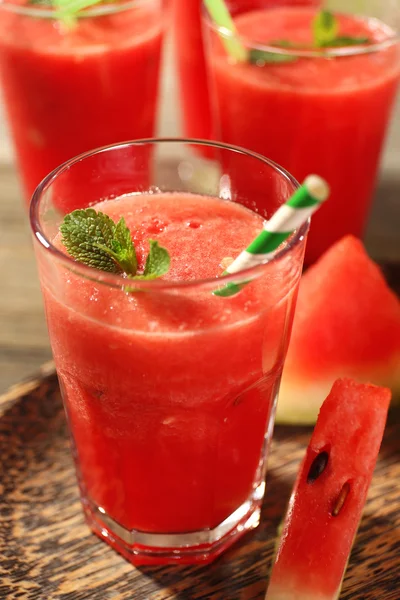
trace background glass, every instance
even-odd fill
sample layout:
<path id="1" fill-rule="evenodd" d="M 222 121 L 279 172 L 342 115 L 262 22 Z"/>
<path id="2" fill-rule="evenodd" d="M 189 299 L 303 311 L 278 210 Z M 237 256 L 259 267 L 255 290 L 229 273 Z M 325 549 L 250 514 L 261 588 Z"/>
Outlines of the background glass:
<path id="1" fill-rule="evenodd" d="M 201 22 L 201 10 L 202 0 L 172 0 L 173 20 L 175 40 L 175 52 L 176 64 L 179 77 L 178 83 L 185 136 L 206 139 L 216 139 L 213 132 L 208 79 L 206 70 Z M 264 0 L 245 0 L 246 7 L 249 9 L 258 8 Z M 291 0 L 298 5 L 319 5 L 321 0 Z M 288 0 L 269 0 L 268 5 L 277 6 L 285 5 Z"/>
<path id="2" fill-rule="evenodd" d="M 102 199 L 145 190 L 143 185 L 136 185 L 141 171 L 149 192 L 182 191 L 212 196 L 239 203 L 267 217 L 298 187 L 295 180 L 276 165 L 263 158 L 241 150 L 213 144 L 218 159 L 213 162 L 198 158 L 195 141 L 147 141 L 105 148 L 74 159 L 48 176 L 36 191 L 31 206 L 31 221 L 51 343 L 73 441 L 83 506 L 90 528 L 134 563 L 159 562 L 199 562 L 211 560 L 239 536 L 258 524 L 260 505 L 263 497 L 267 454 L 273 428 L 276 399 L 288 343 L 303 258 L 307 226 L 296 232 L 271 263 L 247 271 L 250 282 L 240 294 L 230 299 L 213 296 L 216 279 L 184 282 L 169 281 L 135 282 L 136 294 L 125 293 L 127 279 L 83 266 L 60 252 L 53 244 L 63 213 L 62 194 L 90 170 L 103 187 Z M 236 187 L 237 167 L 246 173 L 249 183 L 256 174 L 258 183 L 264 182 L 262 207 L 259 198 Z M 81 200 L 84 208 L 94 200 L 93 195 Z M 231 171 L 229 156 L 236 157 Z M 166 168 L 165 155 L 172 159 Z"/>
<path id="3" fill-rule="evenodd" d="M 180 95 L 180 102 L 182 113 L 184 136 L 203 139 L 212 139 L 211 120 L 211 113 L 208 84 L 204 54 L 201 26 L 201 0 L 172 0 L 173 22 L 175 59 L 178 76 L 178 87 Z"/>
<path id="4" fill-rule="evenodd" d="M 107 144 L 154 135 L 161 49 L 165 21 L 161 0 L 132 0 L 122 4 L 90 9 L 70 28 L 54 18 L 53 10 L 36 5 L 22 7 L 14 3 L 0 2 L 0 72 L 5 103 L 27 202 L 42 178 L 58 165 L 82 152 Z"/>
<path id="5" fill-rule="evenodd" d="M 358 46 L 317 51 L 282 49 L 267 45 L 269 41 L 285 39 L 305 43 L 305 31 L 311 40 L 311 23 L 317 9 L 298 6 L 289 1 L 283 7 L 271 10 L 271 2 L 260 0 L 257 4 L 266 9 L 250 13 L 246 0 L 228 1 L 228 6 L 238 20 L 243 45 L 250 51 L 269 50 L 275 62 L 252 64 L 239 64 L 226 54 L 220 39 L 227 33 L 217 31 L 205 16 L 205 26 L 208 39 L 208 61 L 217 138 L 229 143 L 237 144 L 271 157 L 302 181 L 311 171 L 320 174 L 331 184 L 332 196 L 315 216 L 306 251 L 306 262 L 312 262 L 335 241 L 347 233 L 362 236 L 377 175 L 380 155 L 398 85 L 400 66 L 400 52 L 396 29 L 400 4 L 396 2 L 378 4 L 373 2 L 357 3 L 363 18 L 349 28 L 358 35 L 368 23 L 369 36 L 374 29 L 375 46 Z M 375 17 L 385 18 L 385 25 L 376 25 Z M 341 27 L 346 27 L 346 16 L 341 16 Z"/>

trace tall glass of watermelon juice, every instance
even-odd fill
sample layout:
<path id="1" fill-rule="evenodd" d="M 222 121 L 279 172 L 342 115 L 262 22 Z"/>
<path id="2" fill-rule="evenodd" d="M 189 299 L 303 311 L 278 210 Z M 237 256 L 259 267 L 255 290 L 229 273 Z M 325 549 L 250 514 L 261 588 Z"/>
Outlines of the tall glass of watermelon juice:
<path id="1" fill-rule="evenodd" d="M 213 130 L 212 123 L 209 86 L 206 69 L 201 22 L 201 8 L 202 0 L 172 0 L 173 20 L 176 60 L 179 77 L 179 83 L 184 132 L 186 136 L 204 139 L 211 139 L 215 137 Z M 243 0 L 249 10 L 259 8 L 266 4 L 266 0 Z M 321 0 L 291 0 L 298 5 L 319 5 Z M 285 4 L 288 0 L 267 0 L 270 6 L 280 6 Z"/>
<path id="2" fill-rule="evenodd" d="M 346 234 L 362 235 L 376 179 L 380 155 L 398 85 L 400 68 L 399 42 L 393 29 L 375 18 L 372 13 L 363 16 L 336 14 L 339 35 L 369 40 L 363 44 L 318 49 L 314 44 L 312 23 L 318 12 L 316 8 L 291 6 L 272 8 L 267 0 L 263 9 L 249 10 L 245 0 L 227 1 L 231 9 L 242 44 L 248 52 L 248 59 L 239 63 L 226 53 L 222 40 L 228 36 L 214 26 L 205 15 L 205 25 L 209 41 L 208 62 L 214 96 L 215 120 L 218 138 L 225 142 L 240 145 L 272 158 L 301 180 L 310 172 L 318 172 L 331 184 L 331 200 L 315 215 L 306 250 L 306 262 L 312 262 L 335 241 Z M 389 19 L 394 11 L 384 3 L 373 3 Z M 262 52 L 268 52 L 267 60 L 256 60 Z M 395 2 L 398 12 L 400 4 Z"/>
<path id="3" fill-rule="evenodd" d="M 71 432 L 84 511 L 91 529 L 134 563 L 202 562 L 212 560 L 247 530 L 257 525 L 264 491 L 266 460 L 273 427 L 276 400 L 290 333 L 303 257 L 307 227 L 295 232 L 270 263 L 248 270 L 248 285 L 237 295 L 225 299 L 213 294 L 227 259 L 237 256 L 261 230 L 264 221 L 297 189 L 296 181 L 276 164 L 243 150 L 213 144 L 216 161 L 204 161 L 191 141 L 153 140 L 113 146 L 78 157 L 48 176 L 36 191 L 31 206 L 31 220 L 52 348 Z M 170 271 L 160 280 L 131 282 L 121 276 L 87 267 L 68 256 L 58 233 L 63 214 L 58 210 L 59 196 L 89 168 L 104 186 L 97 205 L 89 198 L 90 205 L 116 221 L 123 216 L 134 240 L 140 268 L 148 251 L 150 239 L 158 241 L 171 255 Z M 265 182 L 260 197 L 236 187 L 238 161 L 250 182 L 255 174 Z M 135 175 L 140 168 L 153 175 L 147 191 L 127 176 L 130 166 Z M 227 168 L 229 155 L 235 155 L 234 169 Z"/>
<path id="4" fill-rule="evenodd" d="M 55 18 L 53 9 L 19 0 L 0 2 L 0 75 L 19 168 L 23 183 L 27 202 L 40 181 L 55 167 L 80 153 L 96 147 L 129 139 L 154 136 L 161 46 L 163 31 L 162 0 L 131 0 L 88 9 L 71 27 Z"/>

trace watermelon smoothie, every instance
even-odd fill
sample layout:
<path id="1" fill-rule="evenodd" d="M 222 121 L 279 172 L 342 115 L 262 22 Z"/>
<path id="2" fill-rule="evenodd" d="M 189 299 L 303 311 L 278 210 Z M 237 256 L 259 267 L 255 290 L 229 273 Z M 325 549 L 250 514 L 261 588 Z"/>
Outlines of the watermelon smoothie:
<path id="1" fill-rule="evenodd" d="M 156 240 L 171 253 L 171 268 L 161 281 L 134 282 L 84 266 L 68 258 L 58 236 L 54 207 L 50 199 L 54 183 L 49 178 L 32 202 L 31 214 L 50 339 L 74 445 L 83 504 L 91 528 L 135 564 L 150 562 L 209 562 L 242 533 L 257 524 L 263 495 L 267 452 L 272 432 L 277 392 L 288 343 L 304 250 L 306 229 L 295 236 L 272 263 L 252 270 L 251 283 L 239 294 L 230 298 L 215 297 L 216 277 L 223 271 L 223 258 L 236 256 L 262 229 L 263 216 L 238 203 L 218 197 L 218 187 L 204 196 L 191 191 L 131 193 L 93 205 L 116 221 L 124 217 L 132 235 L 141 268 L 151 239 Z M 282 203 L 295 187 L 295 183 L 278 173 Z M 79 165 L 79 161 L 58 175 L 66 178 Z M 253 158 L 271 173 L 275 167 Z M 91 164 L 97 161 L 101 154 L 94 154 Z"/>
<path id="2" fill-rule="evenodd" d="M 336 240 L 346 234 L 362 235 L 376 179 L 380 155 L 399 81 L 400 57 L 399 45 L 391 28 L 376 20 L 347 15 L 337 15 L 341 35 L 369 37 L 374 46 L 367 52 L 368 46 L 314 51 L 292 51 L 293 62 L 259 64 L 235 63 L 227 57 L 217 33 L 207 24 L 211 39 L 209 63 L 215 97 L 215 117 L 219 136 L 223 141 L 243 146 L 267 156 L 281 164 L 301 180 L 310 172 L 316 172 L 325 178 L 331 186 L 331 198 L 314 217 L 306 253 L 306 262 L 312 262 Z M 315 9 L 295 7 L 248 11 L 243 1 L 243 9 L 235 17 L 236 27 L 249 48 L 277 40 L 285 40 L 304 45 L 312 45 L 312 22 L 316 13 Z M 281 51 L 272 49 L 276 56 Z"/>
<path id="3" fill-rule="evenodd" d="M 172 0 L 173 20 L 176 50 L 176 59 L 179 81 L 181 105 L 184 124 L 184 132 L 187 137 L 205 139 L 212 139 L 216 137 L 212 126 L 212 113 L 210 103 L 210 94 L 206 68 L 201 22 L 201 0 Z M 243 3 L 247 9 L 261 8 L 267 6 L 279 6 L 288 4 L 290 0 L 244 0 Z M 296 5 L 319 5 L 321 0 L 291 0 Z"/>
<path id="4" fill-rule="evenodd" d="M 42 178 L 60 164 L 78 154 L 96 147 L 129 139 L 149 137 L 154 135 L 161 46 L 163 31 L 160 0 L 134 0 L 123 5 L 113 5 L 101 10 L 93 8 L 70 29 L 52 17 L 51 11 L 36 6 L 28 8 L 26 4 L 8 3 L 0 5 L 0 76 L 19 168 L 27 202 Z"/>

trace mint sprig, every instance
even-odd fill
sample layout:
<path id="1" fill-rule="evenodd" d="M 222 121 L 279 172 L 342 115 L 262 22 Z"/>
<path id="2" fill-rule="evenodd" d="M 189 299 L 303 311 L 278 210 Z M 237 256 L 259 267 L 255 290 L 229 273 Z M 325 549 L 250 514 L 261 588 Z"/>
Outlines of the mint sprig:
<path id="1" fill-rule="evenodd" d="M 159 245 L 157 241 L 149 240 L 150 250 L 147 256 L 143 274 L 137 272 L 138 266 L 135 248 L 128 228 L 123 217 L 116 223 L 107 215 L 90 208 L 76 210 L 66 215 L 60 227 L 62 236 L 61 240 L 67 251 L 75 260 L 93 268 L 103 271 L 128 275 L 129 279 L 148 280 L 158 278 L 168 272 L 170 264 L 170 257 L 168 251 Z"/>
<path id="2" fill-rule="evenodd" d="M 329 11 L 321 10 L 317 15 L 313 21 L 312 28 L 313 26 L 314 45 L 321 48 L 340 47 L 369 44 L 370 40 L 367 36 L 339 36 L 339 23 L 335 16 Z"/>
<path id="3" fill-rule="evenodd" d="M 302 44 L 297 44 L 288 40 L 282 40 L 270 41 L 269 46 L 274 47 L 291 50 L 308 50 L 328 48 L 334 48 L 350 46 L 363 45 L 369 43 L 370 39 L 365 36 L 355 36 L 339 35 L 339 24 L 337 19 L 330 11 L 324 10 L 320 10 L 312 22 L 313 41 L 313 45 L 309 46 Z M 259 66 L 269 63 L 287 63 L 296 61 L 300 57 L 293 54 L 276 53 L 257 49 L 251 49 L 249 53 L 248 59 L 250 63 Z"/>

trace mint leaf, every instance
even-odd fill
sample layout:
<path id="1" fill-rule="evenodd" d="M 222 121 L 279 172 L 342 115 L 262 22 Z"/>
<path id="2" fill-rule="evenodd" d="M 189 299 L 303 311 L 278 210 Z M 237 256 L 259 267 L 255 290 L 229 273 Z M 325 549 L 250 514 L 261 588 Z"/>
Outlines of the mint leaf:
<path id="1" fill-rule="evenodd" d="M 159 245 L 158 241 L 153 240 L 149 240 L 150 246 L 150 251 L 147 257 L 145 267 L 143 274 L 134 276 L 133 279 L 142 280 L 151 280 L 160 277 L 168 272 L 170 264 L 170 256 L 167 250 Z"/>
<path id="2" fill-rule="evenodd" d="M 266 51 L 258 49 L 251 49 L 249 52 L 249 62 L 258 66 L 263 66 L 267 63 L 285 63 L 297 61 L 297 57 L 292 55 L 287 54 L 283 54 Z"/>
<path id="3" fill-rule="evenodd" d="M 130 233 L 122 217 L 117 224 L 106 214 L 88 208 L 76 210 L 65 216 L 60 228 L 62 236 L 61 240 L 70 255 L 79 262 L 100 270 L 117 273 L 122 272 L 132 275 L 136 275 L 137 265 L 136 255 Z"/>
<path id="4" fill-rule="evenodd" d="M 338 32 L 338 23 L 336 17 L 330 12 L 322 9 L 316 16 L 313 21 L 312 28 L 313 26 L 314 44 L 318 47 L 324 47 L 331 44 L 336 39 Z"/>
<path id="5" fill-rule="evenodd" d="M 112 241 L 112 250 L 117 260 L 123 271 L 130 275 L 135 275 L 137 270 L 137 261 L 136 252 L 131 238 L 131 234 L 129 229 L 126 225 L 124 218 L 122 217 L 115 227 L 114 238 Z"/>
<path id="6" fill-rule="evenodd" d="M 150 246 L 150 251 L 147 257 L 144 272 L 144 276 L 153 278 L 162 276 L 169 270 L 170 262 L 170 257 L 168 252 L 165 248 L 161 247 L 157 241 L 153 240 L 149 240 Z"/>
<path id="7" fill-rule="evenodd" d="M 342 36 L 338 35 L 339 28 L 339 24 L 335 16 L 328 11 L 323 10 L 318 13 L 313 22 L 314 45 L 321 48 L 338 47 L 342 47 L 360 45 L 369 44 L 370 40 L 367 36 Z"/>
<path id="8" fill-rule="evenodd" d="M 157 241 L 153 240 L 149 240 L 150 246 L 150 251 L 147 257 L 144 271 L 142 275 L 129 276 L 131 280 L 152 280 L 162 276 L 169 270 L 170 262 L 170 256 L 167 250 L 159 245 Z M 142 291 L 140 288 L 128 287 L 123 288 L 126 293 L 136 293 Z"/>
<path id="9" fill-rule="evenodd" d="M 63 222 L 60 227 L 60 231 L 62 235 L 61 241 L 71 256 L 76 260 L 88 266 L 105 271 L 112 272 L 119 272 L 118 266 L 108 250 L 114 235 L 115 224 L 108 216 L 89 208 L 84 210 L 80 209 L 76 210 L 65 216 Z"/>
<path id="10" fill-rule="evenodd" d="M 321 44 L 321 47 L 342 47 L 368 44 L 371 40 L 367 37 L 363 37 L 339 36 L 335 38 L 335 39 L 328 43 Z"/>

